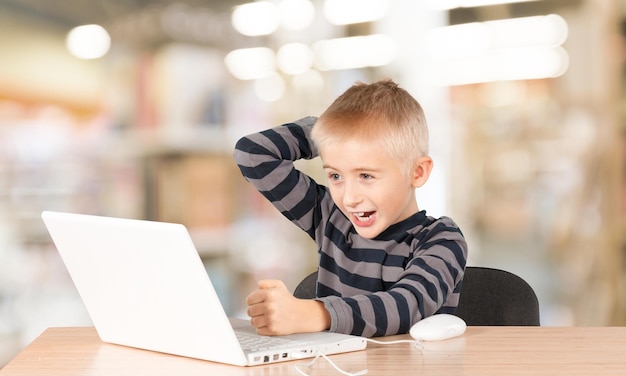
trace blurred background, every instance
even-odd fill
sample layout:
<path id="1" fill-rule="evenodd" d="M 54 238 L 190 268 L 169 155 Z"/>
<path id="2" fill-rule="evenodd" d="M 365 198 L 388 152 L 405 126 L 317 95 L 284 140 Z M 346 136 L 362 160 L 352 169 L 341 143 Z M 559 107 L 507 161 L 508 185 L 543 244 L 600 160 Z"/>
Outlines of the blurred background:
<path id="1" fill-rule="evenodd" d="M 313 241 L 281 217 L 242 179 L 231 157 L 234 142 L 242 135 L 319 113 L 356 80 L 369 82 L 385 77 L 393 78 L 423 105 L 429 122 L 435 170 L 429 182 L 417 192 L 420 207 L 433 216 L 449 215 L 459 224 L 470 244 L 469 264 L 507 269 L 521 276 L 533 286 L 540 300 L 542 325 L 626 325 L 625 195 L 626 55 L 626 3 L 622 0 L 538 0 L 532 1 L 456 0 L 275 0 L 253 2 L 238 0 L 65 0 L 0 0 L 0 368 L 48 326 L 90 325 L 89 318 L 40 219 L 42 209 L 183 223 L 187 226 L 229 315 L 242 315 L 244 299 L 260 278 L 282 278 L 291 289 L 317 264 Z M 318 160 L 299 165 L 320 180 Z"/>

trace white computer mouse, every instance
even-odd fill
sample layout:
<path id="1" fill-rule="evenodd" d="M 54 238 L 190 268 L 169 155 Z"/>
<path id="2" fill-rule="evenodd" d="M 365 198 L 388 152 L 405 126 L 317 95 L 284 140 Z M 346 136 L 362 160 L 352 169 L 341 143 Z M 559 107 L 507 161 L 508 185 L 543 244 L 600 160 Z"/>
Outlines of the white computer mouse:
<path id="1" fill-rule="evenodd" d="M 425 318 L 419 321 L 412 326 L 409 333 L 414 340 L 423 341 L 436 341 L 448 339 L 462 335 L 466 329 L 466 324 L 464 320 L 457 316 L 450 314 L 435 314 L 435 315 Z"/>

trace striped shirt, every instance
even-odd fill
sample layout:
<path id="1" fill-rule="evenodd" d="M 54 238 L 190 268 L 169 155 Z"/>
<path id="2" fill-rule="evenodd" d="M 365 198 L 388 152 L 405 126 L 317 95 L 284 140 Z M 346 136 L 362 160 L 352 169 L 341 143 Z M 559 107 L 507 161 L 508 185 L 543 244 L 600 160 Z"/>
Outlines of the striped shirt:
<path id="1" fill-rule="evenodd" d="M 393 224 L 373 239 L 363 238 L 358 234 L 349 220 L 334 203 L 326 186 L 319 184 L 310 177 L 296 169 L 293 162 L 300 159 L 311 159 L 318 156 L 309 134 L 317 118 L 310 117 L 241 138 L 235 146 L 234 157 L 244 177 L 288 219 L 307 233 L 316 243 L 319 255 L 317 299 L 323 302 L 331 318 L 331 331 L 371 337 L 407 333 L 413 323 L 436 313 L 453 313 L 457 305 L 467 257 L 467 245 L 461 231 L 451 219 L 446 217 L 435 219 L 421 211 L 400 222 Z"/>

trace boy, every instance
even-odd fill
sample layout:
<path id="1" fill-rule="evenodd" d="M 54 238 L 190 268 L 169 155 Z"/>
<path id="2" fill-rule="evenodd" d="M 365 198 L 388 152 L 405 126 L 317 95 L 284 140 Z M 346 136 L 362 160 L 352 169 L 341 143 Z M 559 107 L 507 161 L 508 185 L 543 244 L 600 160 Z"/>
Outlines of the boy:
<path id="1" fill-rule="evenodd" d="M 467 246 L 459 227 L 448 217 L 436 219 L 419 210 L 414 190 L 427 181 L 434 163 L 428 155 L 428 130 L 422 108 L 413 97 L 391 80 L 382 80 L 371 84 L 357 83 L 336 99 L 318 119 L 309 117 L 242 138 L 236 144 L 234 156 L 242 173 L 281 213 L 315 240 L 319 255 L 317 299 L 307 300 L 294 298 L 282 282 L 277 280 L 261 280 L 258 289 L 247 297 L 247 312 L 259 334 L 276 335 L 327 330 L 369 337 L 406 333 L 416 321 L 436 313 L 452 313 L 456 309 L 467 257 Z M 321 158 L 329 187 L 321 185 L 295 168 L 293 162 L 301 158 Z"/>

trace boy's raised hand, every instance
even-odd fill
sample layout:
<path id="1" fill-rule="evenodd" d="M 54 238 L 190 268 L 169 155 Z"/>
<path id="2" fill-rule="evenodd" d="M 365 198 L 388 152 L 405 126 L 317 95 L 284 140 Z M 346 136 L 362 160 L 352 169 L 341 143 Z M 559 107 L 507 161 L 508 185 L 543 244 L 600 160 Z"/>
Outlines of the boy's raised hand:
<path id="1" fill-rule="evenodd" d="M 283 282 L 279 280 L 261 280 L 258 284 L 259 288 L 250 294 L 246 300 L 248 307 L 247 312 L 251 319 L 251 324 L 256 328 L 258 333 L 264 335 L 284 335 L 296 333 L 321 331 L 330 328 L 330 317 L 321 301 L 295 298 L 288 290 Z"/>

